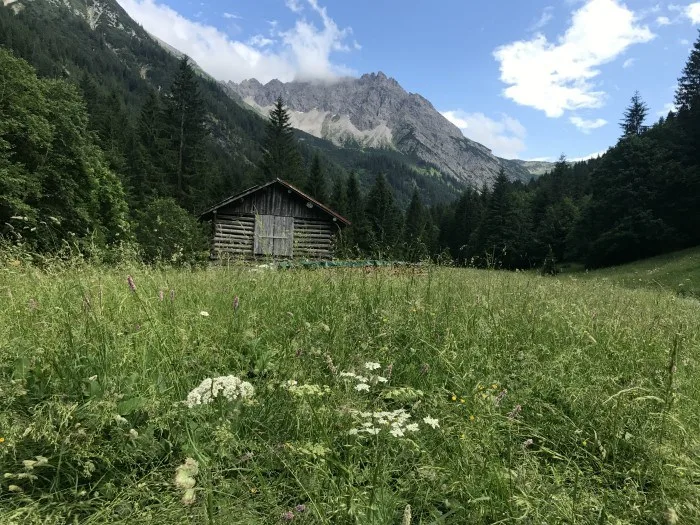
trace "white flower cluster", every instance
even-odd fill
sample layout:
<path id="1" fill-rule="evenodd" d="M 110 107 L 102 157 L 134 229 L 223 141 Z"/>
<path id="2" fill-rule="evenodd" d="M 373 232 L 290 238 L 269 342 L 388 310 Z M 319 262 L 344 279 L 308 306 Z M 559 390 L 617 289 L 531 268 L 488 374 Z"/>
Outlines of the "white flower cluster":
<path id="1" fill-rule="evenodd" d="M 357 416 L 364 421 L 361 422 L 360 427 L 351 429 L 348 433 L 351 435 L 367 434 L 372 435 L 378 435 L 384 428 L 388 433 L 397 438 L 402 437 L 408 432 L 415 432 L 419 430 L 419 423 L 409 423 L 411 415 L 403 409 L 399 409 L 391 412 L 386 411 L 374 412 L 352 412 Z"/>
<path id="2" fill-rule="evenodd" d="M 231 401 L 235 400 L 239 398 L 243 399 L 252 397 L 254 394 L 254 387 L 249 382 L 243 381 L 235 376 L 230 375 L 211 378 L 207 378 L 202 381 L 199 386 L 194 389 L 189 393 L 185 402 L 189 408 L 193 408 L 194 406 L 212 403 L 219 395 L 223 396 L 226 400 Z"/>
<path id="3" fill-rule="evenodd" d="M 314 384 L 305 384 L 299 385 L 296 380 L 290 379 L 285 382 L 281 385 L 284 389 L 288 390 L 291 394 L 297 397 L 301 397 L 322 396 L 330 393 L 330 387 L 326 385 L 321 386 Z"/>
<path id="4" fill-rule="evenodd" d="M 370 392 L 370 385 L 375 385 L 378 383 L 384 383 L 388 382 L 388 379 L 379 375 L 372 375 L 368 377 L 350 372 L 340 372 L 339 377 L 347 379 L 353 379 L 358 382 L 353 388 L 359 392 Z M 381 368 L 381 364 L 374 362 L 366 362 L 363 367 L 369 371 L 373 371 Z"/>

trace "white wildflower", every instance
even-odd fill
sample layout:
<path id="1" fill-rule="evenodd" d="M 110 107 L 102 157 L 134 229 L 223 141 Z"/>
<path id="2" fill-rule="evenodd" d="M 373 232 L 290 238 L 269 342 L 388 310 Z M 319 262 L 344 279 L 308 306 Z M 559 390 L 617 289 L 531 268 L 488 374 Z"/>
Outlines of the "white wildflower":
<path id="1" fill-rule="evenodd" d="M 235 376 L 230 375 L 211 378 L 207 378 L 202 381 L 199 386 L 194 389 L 189 393 L 185 402 L 190 409 L 197 405 L 208 404 L 213 402 L 220 394 L 229 401 L 233 401 L 239 398 L 251 398 L 254 394 L 254 388 L 252 384 L 241 380 Z"/>
<path id="2" fill-rule="evenodd" d="M 380 428 L 374 427 L 372 428 L 367 428 L 362 430 L 365 432 L 371 435 L 378 435 L 381 430 Z"/>
<path id="3" fill-rule="evenodd" d="M 358 429 L 356 428 L 354 428 L 348 431 L 349 436 L 350 435 L 357 435 L 358 433 Z"/>
<path id="4" fill-rule="evenodd" d="M 129 431 L 129 434 L 132 439 L 137 439 L 139 435 L 137 431 L 135 429 L 131 428 Z"/>
<path id="5" fill-rule="evenodd" d="M 366 369 L 371 371 L 374 370 L 381 368 L 381 367 L 380 363 L 374 362 L 367 362 L 363 365 Z"/>
<path id="6" fill-rule="evenodd" d="M 117 413 L 114 417 L 115 422 L 119 425 L 124 425 L 128 423 L 127 419 L 122 416 L 118 414 Z"/>
<path id="7" fill-rule="evenodd" d="M 388 382 L 388 379 L 384 377 L 380 376 L 376 376 L 375 379 L 376 382 L 384 383 Z"/>
<path id="8" fill-rule="evenodd" d="M 437 419 L 428 416 L 428 417 L 423 418 L 424 423 L 425 423 L 430 426 L 434 429 L 439 427 L 439 423 Z"/>
<path id="9" fill-rule="evenodd" d="M 204 317 L 208 317 L 209 315 L 209 313 L 205 311 L 200 311 L 200 315 Z"/>
<path id="10" fill-rule="evenodd" d="M 413 423 L 406 425 L 405 430 L 409 432 L 414 432 L 419 430 L 419 425 L 416 423 Z"/>
<path id="11" fill-rule="evenodd" d="M 395 437 L 402 437 L 404 436 L 404 432 L 403 429 L 397 426 L 393 428 L 392 428 L 390 432 L 390 434 L 394 436 Z"/>
<path id="12" fill-rule="evenodd" d="M 369 385 L 365 383 L 359 383 L 353 388 L 358 391 L 369 391 L 370 389 Z"/>

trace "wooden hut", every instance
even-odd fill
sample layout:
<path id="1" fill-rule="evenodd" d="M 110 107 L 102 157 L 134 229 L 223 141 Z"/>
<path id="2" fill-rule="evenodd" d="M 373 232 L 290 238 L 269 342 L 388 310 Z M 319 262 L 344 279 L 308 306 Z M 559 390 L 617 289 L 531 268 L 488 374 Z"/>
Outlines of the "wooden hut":
<path id="1" fill-rule="evenodd" d="M 269 256 L 284 258 L 304 258 L 327 259 L 333 258 L 334 238 L 342 228 L 350 224 L 348 220 L 285 181 L 277 179 L 270 182 L 253 187 L 230 197 L 208 209 L 200 215 L 200 220 L 211 220 L 213 225 L 212 257 L 218 257 L 222 255 L 245 257 Z"/>

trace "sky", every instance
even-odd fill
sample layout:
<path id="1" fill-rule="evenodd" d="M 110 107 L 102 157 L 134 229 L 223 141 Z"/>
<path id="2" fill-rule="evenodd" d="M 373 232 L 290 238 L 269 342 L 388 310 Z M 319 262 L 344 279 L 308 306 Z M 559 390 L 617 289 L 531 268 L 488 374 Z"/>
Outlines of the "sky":
<path id="1" fill-rule="evenodd" d="M 435 0 L 431 2 L 396 0 L 116 0 L 143 28 L 191 57 L 214 78 L 238 82 L 251 77 L 266 83 L 272 79 L 333 81 L 341 78 L 380 71 L 397 80 L 407 91 L 421 94 L 469 138 L 488 146 L 497 156 L 530 160 L 554 160 L 564 153 L 571 161 L 598 155 L 614 144 L 620 135 L 619 120 L 636 89 L 649 107 L 648 124 L 671 111 L 677 82 L 700 29 L 700 2 L 639 0 Z"/>

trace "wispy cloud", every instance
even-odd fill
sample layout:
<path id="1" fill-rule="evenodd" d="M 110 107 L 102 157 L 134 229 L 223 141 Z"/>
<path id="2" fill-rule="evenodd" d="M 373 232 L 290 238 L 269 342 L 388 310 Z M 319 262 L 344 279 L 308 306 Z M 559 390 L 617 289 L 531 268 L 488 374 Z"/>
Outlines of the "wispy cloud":
<path id="1" fill-rule="evenodd" d="M 600 66 L 619 57 L 632 45 L 650 41 L 655 36 L 648 27 L 638 23 L 635 13 L 616 0 L 589 0 L 573 14 L 571 25 L 555 43 L 550 42 L 541 33 L 528 40 L 518 41 L 501 46 L 494 51 L 494 56 L 500 65 L 500 79 L 509 86 L 503 91 L 505 96 L 519 104 L 542 110 L 550 117 L 560 117 L 568 110 L 601 107 L 607 95 L 592 82 L 600 73 Z"/>
<path id="2" fill-rule="evenodd" d="M 632 58 L 629 58 L 625 60 L 622 66 L 623 68 L 627 69 L 629 68 L 635 63 L 636 59 Z"/>
<path id="3" fill-rule="evenodd" d="M 490 148 L 495 155 L 505 158 L 518 158 L 526 148 L 525 144 L 526 130 L 519 121 L 503 113 L 498 119 L 492 119 L 481 113 L 470 113 L 460 110 L 442 111 L 443 116 L 460 129 L 465 136 Z"/>
<path id="4" fill-rule="evenodd" d="M 242 17 L 234 13 L 224 12 L 223 15 L 224 18 L 229 19 L 242 19 Z"/>
<path id="5" fill-rule="evenodd" d="M 586 134 L 590 133 L 594 130 L 602 127 L 606 125 L 607 121 L 604 119 L 600 118 L 593 120 L 587 120 L 577 116 L 573 116 L 568 120 L 582 132 Z"/>
<path id="6" fill-rule="evenodd" d="M 668 17 L 664 16 L 661 16 L 657 17 L 656 22 L 659 26 L 666 26 L 671 24 L 671 20 Z"/>
<path id="7" fill-rule="evenodd" d="M 603 155 L 608 151 L 606 150 L 601 150 L 581 157 L 571 158 L 567 160 L 570 162 L 579 162 L 597 158 Z"/>
<path id="8" fill-rule="evenodd" d="M 675 112 L 678 110 L 677 109 L 674 103 L 669 102 L 669 103 L 664 104 L 663 108 L 655 113 L 659 116 L 666 117 L 669 113 L 670 112 Z"/>
<path id="9" fill-rule="evenodd" d="M 530 31 L 539 31 L 548 25 L 553 18 L 553 14 L 554 6 L 548 6 L 544 8 L 544 9 L 539 19 L 530 26 Z"/>
<path id="10" fill-rule="evenodd" d="M 270 22 L 270 32 L 269 36 L 257 35 L 244 42 L 234 39 L 211 25 L 188 19 L 173 9 L 157 0 L 117 0 L 122 7 L 149 32 L 189 56 L 208 73 L 217 79 L 239 81 L 248 78 L 256 78 L 262 82 L 277 78 L 283 81 L 298 79 L 315 79 L 330 80 L 355 73 L 332 59 L 336 53 L 350 51 L 359 47 L 349 40 L 353 29 L 339 27 L 317 0 L 305 0 L 310 10 L 296 21 L 293 27 L 281 28 L 277 21 Z M 301 8 L 303 0 L 296 0 L 292 5 Z M 225 18 L 236 18 L 235 13 L 224 13 Z"/>
<path id="11" fill-rule="evenodd" d="M 299 13 L 303 11 L 303 7 L 300 1 L 298 0 L 285 0 L 285 3 L 288 8 L 295 13 Z"/>
<path id="12" fill-rule="evenodd" d="M 687 6 L 685 12 L 686 15 L 691 21 L 694 25 L 700 24 L 700 2 L 696 2 Z"/>

